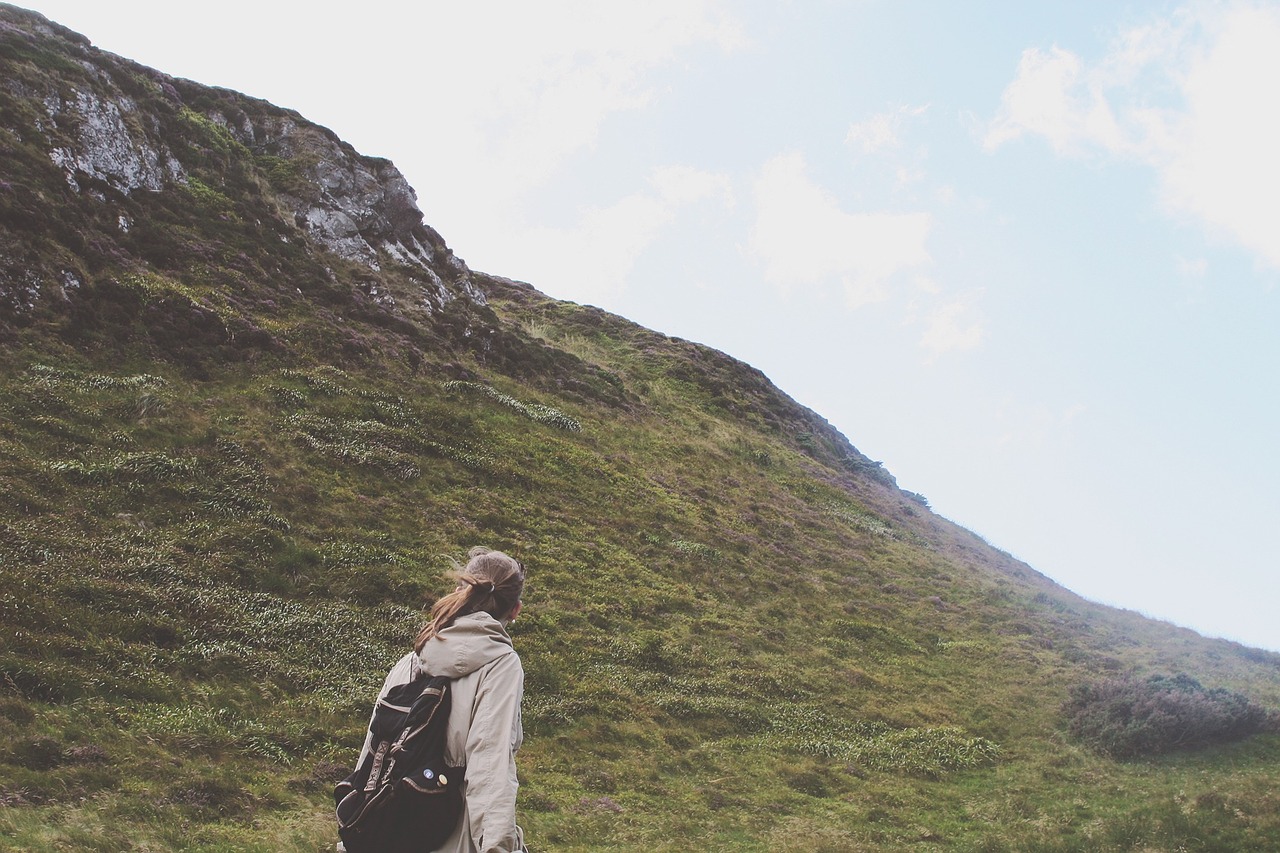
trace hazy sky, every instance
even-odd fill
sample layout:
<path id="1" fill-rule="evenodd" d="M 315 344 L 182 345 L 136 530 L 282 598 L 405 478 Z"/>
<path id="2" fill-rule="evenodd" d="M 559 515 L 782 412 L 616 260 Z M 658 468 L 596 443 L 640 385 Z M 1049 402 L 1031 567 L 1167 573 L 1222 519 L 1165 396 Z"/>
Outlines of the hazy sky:
<path id="1" fill-rule="evenodd" d="M 933 507 L 1080 594 L 1214 634 L 1280 651 L 1276 541 L 1280 520 L 1280 3 L 889 0 L 852 2 L 364 2 L 357 4 L 31 0 L 24 4 L 91 38 L 97 45 L 172 74 L 261 96 L 331 128 L 363 153 L 392 158 L 416 189 L 426 219 L 474 269 L 528 281 L 554 297 L 598 305 L 649 327 L 716 347 L 761 369 L 783 390 L 826 417 Z"/>

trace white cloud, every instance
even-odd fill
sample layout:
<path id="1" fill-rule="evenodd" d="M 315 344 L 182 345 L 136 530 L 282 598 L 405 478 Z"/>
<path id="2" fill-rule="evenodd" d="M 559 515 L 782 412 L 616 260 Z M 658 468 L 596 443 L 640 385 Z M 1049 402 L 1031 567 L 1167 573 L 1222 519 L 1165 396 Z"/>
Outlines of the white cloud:
<path id="1" fill-rule="evenodd" d="M 892 114 L 880 114 L 863 122 L 852 125 L 847 133 L 846 142 L 861 148 L 864 153 L 871 153 L 882 148 L 897 144 L 897 135 Z"/>
<path id="2" fill-rule="evenodd" d="M 1203 278 L 1206 274 L 1208 270 L 1208 261 L 1204 257 L 1191 259 L 1177 254 L 1175 257 L 1175 268 L 1180 276 L 1188 278 Z"/>
<path id="3" fill-rule="evenodd" d="M 901 128 L 904 119 L 918 117 L 926 112 L 927 106 L 908 107 L 904 105 L 893 111 L 877 114 L 868 119 L 851 125 L 846 136 L 846 143 L 861 149 L 863 153 L 870 154 L 886 148 L 897 147 L 900 143 Z"/>
<path id="4" fill-rule="evenodd" d="M 894 175 L 899 186 L 905 187 L 910 184 L 915 184 L 923 182 L 927 176 L 923 169 L 900 166 L 894 170 Z"/>
<path id="5" fill-rule="evenodd" d="M 587 209 L 571 228 L 537 227 L 512 235 L 511 251 L 521 259 L 522 277 L 564 298 L 585 302 L 600 301 L 622 290 L 638 259 L 685 210 L 701 203 L 716 203 L 724 209 L 732 205 L 733 196 L 729 177 L 684 166 L 667 166 L 654 169 L 648 188 L 625 197 L 610 206 Z"/>
<path id="6" fill-rule="evenodd" d="M 920 339 L 920 345 L 935 358 L 945 353 L 972 350 L 981 345 L 986 335 L 985 324 L 975 305 L 981 295 L 981 291 L 974 291 L 935 307 L 925 321 L 925 329 Z"/>
<path id="7" fill-rule="evenodd" d="M 926 275 L 918 275 L 914 277 L 914 283 L 917 289 L 927 294 L 936 295 L 942 293 L 942 286 L 933 277 Z"/>
<path id="8" fill-rule="evenodd" d="M 563 0 L 545 3 L 445 4 L 432 8 L 430 30 L 440 33 L 422 54 L 424 80 L 447 81 L 448 85 L 432 84 L 433 100 L 444 109 L 431 113 L 431 145 L 443 144 L 454 158 L 449 168 L 464 168 L 472 182 L 481 174 L 485 187 L 511 197 L 544 182 L 569 156 L 592 145 L 609 115 L 645 107 L 656 96 L 648 73 L 676 62 L 684 51 L 708 45 L 730 52 L 745 43 L 739 25 L 718 9 L 717 3 L 670 0 L 640 4 L 601 4 L 587 0 Z M 482 32 L 489 48 L 484 55 L 475 53 L 475 32 Z M 451 45 L 450 31 L 468 35 Z"/>
<path id="9" fill-rule="evenodd" d="M 863 121 L 852 124 L 846 134 L 845 143 L 865 157 L 875 156 L 886 159 L 888 163 L 880 167 L 884 174 L 893 174 L 898 190 L 925 181 L 926 174 L 923 164 L 928 150 L 923 146 L 909 147 L 904 144 L 908 122 L 924 115 L 928 109 L 927 105 L 913 107 L 901 106 L 894 110 L 877 114 Z"/>
<path id="10" fill-rule="evenodd" d="M 1000 112 L 989 128 L 983 144 L 990 151 L 1027 133 L 1044 136 L 1059 154 L 1078 154 L 1084 146 L 1095 145 L 1110 149 L 1124 148 L 1123 140 L 1107 102 L 1096 82 L 1089 80 L 1080 58 L 1055 46 L 1046 53 L 1034 48 L 1023 52 L 1016 78 L 1003 92 Z"/>
<path id="11" fill-rule="evenodd" d="M 1169 214 L 1192 217 L 1210 233 L 1242 246 L 1273 267 L 1280 266 L 1280 157 L 1280 99 L 1274 98 L 1275 81 L 1280 79 L 1280 7 L 1272 4 L 1187 5 L 1169 18 L 1123 32 L 1103 59 L 1092 64 L 1063 49 L 1025 51 L 1015 79 L 1005 90 L 999 111 L 986 130 L 984 144 L 990 151 L 1026 135 L 1044 137 L 1060 156 L 1085 156 L 1097 152 L 1131 159 L 1157 170 L 1162 206 Z"/>
<path id="12" fill-rule="evenodd" d="M 731 179 L 727 175 L 707 172 L 688 166 L 667 166 L 655 169 L 650 181 L 660 198 L 672 205 L 685 205 L 718 198 L 728 207 L 733 207 L 734 197 Z"/>
<path id="13" fill-rule="evenodd" d="M 852 309 L 888 299 L 890 283 L 897 274 L 924 265 L 930 260 L 924 245 L 932 223 L 928 213 L 850 213 L 841 209 L 835 196 L 808 178 L 804 157 L 796 151 L 775 157 L 764 165 L 754 184 L 756 219 L 750 240 L 750 252 L 762 266 L 765 280 L 784 289 L 838 279 L 844 288 L 846 305 Z"/>
<path id="14" fill-rule="evenodd" d="M 1225 235 L 1257 253 L 1268 264 L 1280 268 L 1280 158 L 1280 101 L 1275 96 L 1276 81 L 1280 79 L 1280 7 L 1241 10 L 1226 20 L 1212 47 L 1189 67 L 1183 87 L 1188 105 L 1171 152 L 1161 171 L 1165 203 L 1173 210 L 1189 213 L 1201 219 L 1214 231 Z"/>

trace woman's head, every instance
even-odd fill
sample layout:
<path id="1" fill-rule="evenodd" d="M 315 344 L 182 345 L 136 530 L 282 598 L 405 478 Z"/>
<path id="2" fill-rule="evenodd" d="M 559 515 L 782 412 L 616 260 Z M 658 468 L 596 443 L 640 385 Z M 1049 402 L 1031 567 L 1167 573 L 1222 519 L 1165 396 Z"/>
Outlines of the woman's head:
<path id="1" fill-rule="evenodd" d="M 502 552 L 478 546 L 470 549 L 466 565 L 455 564 L 454 575 L 458 584 L 453 592 L 441 598 L 432 608 L 430 622 L 419 632 L 414 648 L 419 651 L 426 642 L 459 617 L 479 612 L 486 612 L 500 621 L 510 621 L 519 613 L 525 580 L 525 568 L 519 561 Z"/>

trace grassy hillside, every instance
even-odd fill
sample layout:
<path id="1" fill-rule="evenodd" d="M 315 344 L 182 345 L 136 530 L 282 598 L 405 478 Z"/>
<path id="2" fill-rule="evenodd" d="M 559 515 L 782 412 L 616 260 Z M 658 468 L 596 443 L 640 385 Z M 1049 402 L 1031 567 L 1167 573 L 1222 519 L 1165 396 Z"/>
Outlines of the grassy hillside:
<path id="1" fill-rule="evenodd" d="M 1201 684 L 1280 709 L 1280 657 L 1086 602 L 931 511 L 824 421 L 731 357 L 464 267 L 410 210 L 359 225 L 376 263 L 343 249 L 304 215 L 330 204 L 317 175 L 373 173 L 397 196 L 388 163 L 366 160 L 298 116 L 246 97 L 173 79 L 109 55 L 34 16 L 0 5 L 0 699 L 0 850 L 332 850 L 329 792 L 355 758 L 370 704 L 387 666 L 405 650 L 453 557 L 477 543 L 510 550 L 530 567 L 525 613 L 512 630 L 528 674 L 520 815 L 535 850 L 1280 850 L 1280 734 L 1117 760 L 1074 737 L 1063 708 L 1075 687 L 1109 676 L 1189 675 Z M 49 109 L 87 92 L 116 105 L 137 151 L 168 151 L 180 165 L 154 189 L 133 185 L 82 149 L 84 114 Z M 70 176 L 49 150 L 80 152 Z M 416 240 L 424 262 L 396 254 Z"/>

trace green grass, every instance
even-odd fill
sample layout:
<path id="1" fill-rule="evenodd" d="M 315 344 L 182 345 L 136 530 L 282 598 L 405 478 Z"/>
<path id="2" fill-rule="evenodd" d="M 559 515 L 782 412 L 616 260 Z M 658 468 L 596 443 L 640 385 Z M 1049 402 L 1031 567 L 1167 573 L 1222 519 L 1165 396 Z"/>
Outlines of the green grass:
<path id="1" fill-rule="evenodd" d="M 478 408 L 440 380 L 373 378 L 351 370 L 271 369 L 194 382 L 164 368 L 123 373 L 35 363 L 7 374 L 2 469 L 8 492 L 29 502 L 11 507 L 3 526 L 4 703 L 3 824 L 11 849 L 314 849 L 327 842 L 326 791 L 354 756 L 371 695 L 440 587 L 447 556 L 476 541 L 511 548 L 531 566 L 528 607 L 515 632 L 528 672 L 521 820 L 544 849 L 677 849 L 676 837 L 717 849 L 1137 850 L 1162 845 L 1221 850 L 1274 838 L 1274 735 L 1152 763 L 1115 763 L 1064 740 L 1060 704 L 1102 655 L 1122 655 L 1126 668 L 1151 669 L 1166 659 L 1266 699 L 1275 695 L 1262 657 L 1080 601 L 1027 573 L 1012 573 L 997 552 L 954 551 L 955 531 L 929 516 L 903 514 L 889 496 L 803 471 L 786 445 L 756 433 L 777 461 L 766 467 L 733 450 L 749 434 L 726 418 L 715 431 L 679 432 L 662 413 L 575 411 L 584 429 L 571 433 L 500 406 Z M 439 450 L 465 443 L 493 461 L 480 470 Z M 382 453 L 333 452 L 306 436 Z"/>

